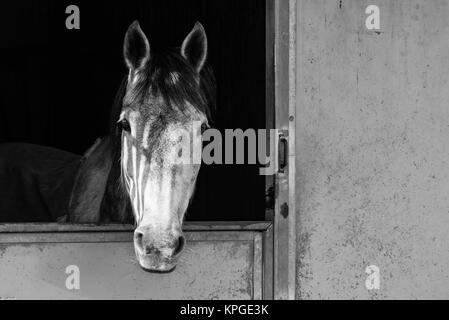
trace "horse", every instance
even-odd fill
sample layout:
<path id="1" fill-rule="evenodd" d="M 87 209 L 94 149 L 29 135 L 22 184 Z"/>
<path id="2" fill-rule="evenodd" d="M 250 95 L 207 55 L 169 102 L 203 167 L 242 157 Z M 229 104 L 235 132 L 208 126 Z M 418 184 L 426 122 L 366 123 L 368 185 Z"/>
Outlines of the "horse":
<path id="1" fill-rule="evenodd" d="M 206 32 L 198 21 L 178 48 L 159 50 L 151 46 L 138 21 L 134 21 L 126 32 L 123 47 L 123 54 L 128 74 L 124 76 L 111 111 L 109 134 L 98 140 L 82 156 L 56 149 L 36 145 L 12 143 L 0 145 L 0 222 L 119 223 L 134 223 L 134 247 L 137 260 L 143 269 L 150 272 L 172 272 L 186 243 L 181 228 L 192 197 L 201 163 L 178 161 L 184 150 L 190 150 L 192 141 L 185 136 L 201 141 L 203 132 L 210 126 L 212 111 L 215 105 L 215 80 L 212 69 L 207 62 L 208 46 Z"/>

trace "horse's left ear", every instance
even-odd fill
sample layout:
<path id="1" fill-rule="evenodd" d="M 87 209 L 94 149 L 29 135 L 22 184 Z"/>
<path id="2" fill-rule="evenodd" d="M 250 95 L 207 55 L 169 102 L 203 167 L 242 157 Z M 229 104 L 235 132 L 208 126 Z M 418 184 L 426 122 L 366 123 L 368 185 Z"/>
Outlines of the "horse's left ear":
<path id="1" fill-rule="evenodd" d="M 186 60 L 190 62 L 197 72 L 199 73 L 204 65 L 207 57 L 208 46 L 207 41 L 207 37 L 204 29 L 201 23 L 197 22 L 196 23 L 193 29 L 188 35 L 183 42 L 181 49 L 181 54 Z"/>

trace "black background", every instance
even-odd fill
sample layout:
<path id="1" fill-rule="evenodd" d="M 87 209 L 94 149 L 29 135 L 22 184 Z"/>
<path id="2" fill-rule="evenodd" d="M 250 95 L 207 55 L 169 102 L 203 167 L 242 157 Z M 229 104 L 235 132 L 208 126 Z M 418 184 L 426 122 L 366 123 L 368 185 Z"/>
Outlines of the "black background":
<path id="1" fill-rule="evenodd" d="M 202 22 L 208 36 L 209 48 L 208 62 L 213 66 L 217 81 L 217 109 L 214 116 L 216 128 L 265 128 L 265 1 L 259 0 L 184 0 L 70 1 L 33 1 L 1 0 L 0 5 L 0 142 L 26 142 L 50 146 L 81 154 L 98 138 L 107 133 L 109 112 L 116 92 L 126 71 L 122 55 L 123 36 L 131 22 L 138 19 L 152 46 L 178 47 L 197 21 Z M 196 194 L 188 215 L 187 220 L 263 220 L 265 213 L 265 177 L 258 175 L 258 165 L 203 165 L 199 175 Z M 65 10 L 72 3 L 80 8 L 80 30 L 67 30 L 65 26 L 66 15 Z"/>

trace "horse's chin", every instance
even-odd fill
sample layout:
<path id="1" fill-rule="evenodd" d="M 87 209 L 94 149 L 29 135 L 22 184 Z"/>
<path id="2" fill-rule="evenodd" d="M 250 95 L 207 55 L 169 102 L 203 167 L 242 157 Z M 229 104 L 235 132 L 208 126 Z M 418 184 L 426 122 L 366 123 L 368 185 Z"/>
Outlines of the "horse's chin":
<path id="1" fill-rule="evenodd" d="M 174 271 L 176 267 L 176 262 L 174 261 L 159 261 L 156 263 L 144 258 L 138 258 L 138 261 L 141 268 L 145 271 L 151 273 L 170 273 Z"/>
<path id="2" fill-rule="evenodd" d="M 145 271 L 145 272 L 159 274 L 166 274 L 171 273 L 176 269 L 176 265 L 175 265 L 169 269 L 148 269 L 144 267 L 141 266 L 141 269 Z"/>

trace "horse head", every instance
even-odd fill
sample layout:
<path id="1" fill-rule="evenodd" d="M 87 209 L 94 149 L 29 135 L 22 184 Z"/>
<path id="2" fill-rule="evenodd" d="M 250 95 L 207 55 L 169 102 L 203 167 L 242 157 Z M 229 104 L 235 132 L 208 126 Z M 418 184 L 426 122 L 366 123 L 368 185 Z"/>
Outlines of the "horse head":
<path id="1" fill-rule="evenodd" d="M 194 191 L 196 180 L 200 167 L 200 161 L 194 161 L 191 150 L 201 151 L 201 132 L 208 127 L 209 105 L 207 81 L 203 76 L 207 54 L 207 40 L 205 31 L 199 22 L 193 28 L 177 51 L 155 51 L 137 22 L 133 22 L 127 31 L 124 42 L 124 57 L 128 70 L 128 74 L 119 117 L 117 121 L 121 144 L 121 177 L 131 204 L 136 226 L 134 234 L 134 245 L 137 258 L 142 268 L 151 271 L 167 272 L 174 268 L 185 243 L 182 228 L 184 216 Z"/>

